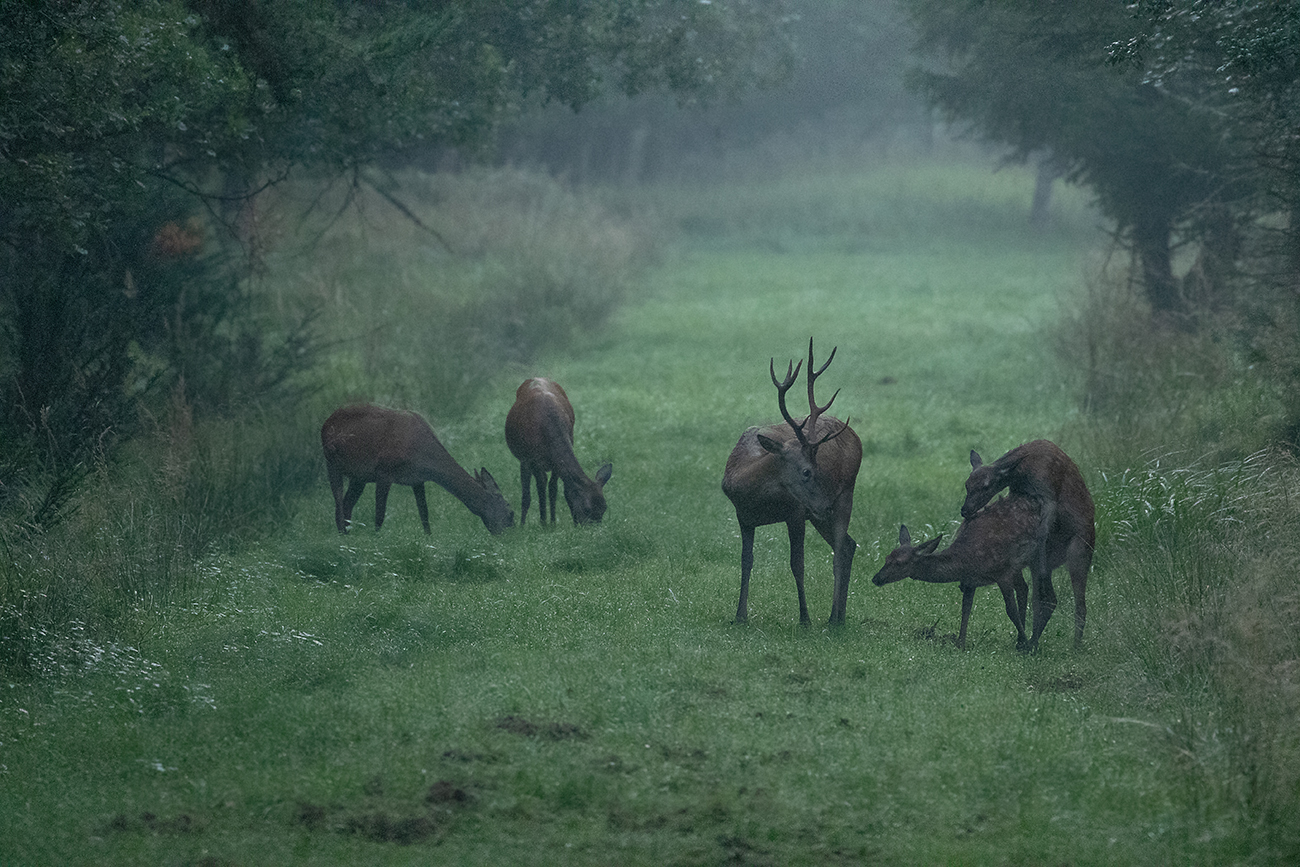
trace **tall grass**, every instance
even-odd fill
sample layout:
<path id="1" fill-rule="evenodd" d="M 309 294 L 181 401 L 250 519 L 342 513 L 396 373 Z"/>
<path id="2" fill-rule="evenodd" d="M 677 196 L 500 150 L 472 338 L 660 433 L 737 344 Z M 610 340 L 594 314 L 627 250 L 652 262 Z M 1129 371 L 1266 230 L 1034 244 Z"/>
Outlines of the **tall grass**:
<path id="1" fill-rule="evenodd" d="M 1143 463 L 1148 449 L 1161 454 L 1182 453 L 1194 460 L 1205 459 L 1211 463 L 1240 461 L 1285 435 L 1289 388 L 1252 359 L 1249 335 L 1243 332 L 1239 318 L 1230 312 L 1206 310 L 1188 327 L 1154 322 L 1148 305 L 1124 272 L 1110 264 L 1089 264 L 1080 290 L 1063 299 L 1062 315 L 1053 330 L 1060 360 L 1085 414 L 1075 433 L 1087 441 L 1094 458 L 1106 466 L 1131 467 Z"/>
<path id="2" fill-rule="evenodd" d="M 1124 637 L 1133 665 L 1117 681 L 1127 693 L 1121 699 L 1137 710 L 1159 713 L 1171 721 L 1163 732 L 1179 759 L 1174 765 L 1190 805 L 1210 826 L 1226 819 L 1236 825 L 1232 838 L 1243 851 L 1300 852 L 1300 830 L 1294 820 L 1300 786 L 1300 736 L 1289 722 L 1300 710 L 1300 590 L 1294 580 L 1294 565 L 1300 553 L 1300 504 L 1294 494 L 1300 474 L 1293 458 L 1286 453 L 1262 452 L 1236 463 L 1207 467 L 1157 461 L 1104 480 L 1101 507 L 1113 524 L 1111 544 L 1101 551 L 1100 568 L 1126 579 L 1115 583 L 1109 604 L 1126 609 Z M 1234 860 L 1242 852 L 1224 851 L 1224 858 Z"/>

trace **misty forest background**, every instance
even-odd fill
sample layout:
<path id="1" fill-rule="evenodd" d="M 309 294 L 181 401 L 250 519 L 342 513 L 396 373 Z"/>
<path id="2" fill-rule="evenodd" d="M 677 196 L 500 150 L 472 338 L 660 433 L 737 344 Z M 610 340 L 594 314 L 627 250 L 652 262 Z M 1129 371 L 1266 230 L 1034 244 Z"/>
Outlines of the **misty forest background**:
<path id="1" fill-rule="evenodd" d="M 477 417 L 495 383 L 531 374 L 534 361 L 596 346 L 613 316 L 654 296 L 657 270 L 686 250 L 773 257 L 841 251 L 928 231 L 932 200 L 876 199 L 886 176 L 903 188 L 951 191 L 950 221 L 976 238 L 981 227 L 961 223 L 972 178 L 1032 173 L 1015 232 L 1057 244 L 1091 233 L 1075 284 L 1057 293 L 1055 321 L 1038 335 L 1071 406 L 1055 430 L 1110 507 L 1098 562 L 1171 574 L 1187 592 L 1156 594 L 1150 625 L 1166 639 L 1161 661 L 1188 692 L 1220 688 L 1214 710 L 1169 732 L 1170 751 L 1194 761 L 1191 741 L 1222 741 L 1246 781 L 1230 793 L 1243 819 L 1230 856 L 1259 863 L 1300 854 L 1300 741 L 1291 722 L 1300 710 L 1300 599 L 1292 566 L 1300 542 L 1293 491 L 1300 406 L 1300 3 L 1058 0 L 773 0 L 419 3 L 340 0 L 150 0 L 45 4 L 7 1 L 0 8 L 0 679 L 11 696 L 49 690 L 115 648 L 147 645 L 171 611 L 224 581 L 213 563 L 274 539 L 305 512 L 333 527 L 318 442 L 319 422 L 340 403 L 361 399 L 419 410 L 440 430 Z M 492 467 L 508 499 L 518 501 L 513 468 Z M 755 347 L 745 366 L 798 350 Z M 870 576 L 871 558 L 860 552 L 856 584 Z"/>

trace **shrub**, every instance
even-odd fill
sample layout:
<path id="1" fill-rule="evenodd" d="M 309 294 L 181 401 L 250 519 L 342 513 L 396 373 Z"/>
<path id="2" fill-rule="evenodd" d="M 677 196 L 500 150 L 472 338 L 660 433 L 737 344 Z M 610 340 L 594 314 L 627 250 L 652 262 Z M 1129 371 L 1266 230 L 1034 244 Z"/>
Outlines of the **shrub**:
<path id="1" fill-rule="evenodd" d="M 541 350 L 581 340 L 597 330 L 636 285 L 654 250 L 653 235 L 647 223 L 621 216 L 545 177 L 506 168 L 453 174 L 407 173 L 392 181 L 398 188 L 362 187 L 328 191 L 318 197 L 303 224 L 313 241 L 308 255 L 285 246 L 269 259 L 276 290 L 324 308 L 322 327 L 339 337 L 329 364 L 330 387 L 341 398 L 364 397 L 448 414 L 464 408 L 488 379 L 509 366 L 528 364 Z M 307 190 L 296 187 L 275 203 L 283 221 L 296 212 L 308 212 Z"/>

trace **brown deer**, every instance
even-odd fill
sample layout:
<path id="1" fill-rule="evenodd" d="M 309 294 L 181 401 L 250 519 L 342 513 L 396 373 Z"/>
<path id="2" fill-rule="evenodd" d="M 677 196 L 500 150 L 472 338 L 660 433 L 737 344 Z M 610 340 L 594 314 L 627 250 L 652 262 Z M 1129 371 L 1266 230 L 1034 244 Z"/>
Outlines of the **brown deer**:
<path id="1" fill-rule="evenodd" d="M 798 377 L 803 362 L 789 364 L 784 382 L 777 380 L 773 359 L 768 366 L 785 423 L 746 429 L 728 458 L 722 483 L 723 491 L 735 507 L 742 538 L 741 583 L 736 622 L 746 622 L 748 589 L 753 563 L 754 528 L 780 522 L 786 523 L 790 547 L 790 566 L 796 582 L 801 624 L 810 624 L 804 588 L 804 555 L 805 521 L 809 521 L 832 547 L 834 584 L 830 624 L 844 624 L 848 589 L 856 543 L 848 534 L 855 484 L 862 457 L 861 440 L 846 423 L 822 413 L 829 409 L 839 391 L 822 407 L 814 399 L 814 382 L 834 360 L 835 348 L 821 368 L 814 370 L 813 346 L 810 338 L 807 374 L 809 416 L 797 423 L 786 408 L 786 394 Z"/>
<path id="2" fill-rule="evenodd" d="M 1095 511 L 1093 501 L 1077 465 L 1055 443 L 1040 439 L 1016 447 L 987 466 L 973 449 L 970 454 L 972 471 L 966 482 L 966 497 L 961 510 L 962 518 L 971 518 L 1001 490 L 1007 487 L 1012 496 L 1024 497 L 1033 501 L 1039 513 L 1039 523 L 1036 532 L 1037 547 L 1030 566 L 1033 589 L 1033 630 L 1029 648 L 1036 647 L 1040 636 L 1058 603 L 1050 573 L 1064 563 L 1070 575 L 1075 603 L 1074 644 L 1081 645 L 1086 619 L 1085 591 L 1095 543 Z"/>
<path id="3" fill-rule="evenodd" d="M 375 529 L 379 530 L 384 520 L 389 489 L 394 483 L 413 487 L 420 520 L 427 535 L 430 531 L 424 483 L 431 480 L 450 492 L 483 521 L 490 533 L 497 534 L 514 524 L 514 513 L 485 467 L 473 476 L 457 464 L 437 438 L 429 424 L 417 413 L 372 405 L 350 405 L 336 410 L 322 426 L 321 437 L 329 481 L 336 506 L 336 523 L 339 533 L 347 533 L 353 509 L 367 483 L 374 481 L 376 502 Z M 345 496 L 343 489 L 344 477 L 350 479 Z"/>
<path id="4" fill-rule="evenodd" d="M 544 378 L 530 378 L 517 388 L 516 401 L 507 414 L 505 432 L 508 448 L 519 461 L 522 493 L 520 524 L 524 525 L 531 502 L 530 481 L 536 479 L 541 524 L 547 524 L 547 473 L 551 474 L 549 484 L 550 523 L 555 524 L 558 482 L 563 478 L 565 499 L 575 524 L 599 523 L 608 507 L 602 490 L 612 475 L 612 464 L 606 463 L 598 470 L 593 481 L 582 469 L 573 451 L 574 411 L 563 389 L 559 384 Z"/>
<path id="5" fill-rule="evenodd" d="M 975 589 L 995 583 L 1002 592 L 1008 616 L 1017 629 L 1017 649 L 1031 648 L 1024 629 L 1029 589 L 1023 578 L 1023 570 L 1029 565 L 1037 547 L 1038 509 L 1032 500 L 1020 497 L 1007 497 L 999 500 L 963 522 L 951 544 L 943 552 L 935 553 L 942 536 L 913 547 L 906 525 L 900 526 L 899 545 L 887 556 L 883 566 L 872 579 L 875 585 L 882 586 L 907 578 L 932 583 L 959 583 L 962 594 L 962 614 L 957 646 L 964 649 Z"/>

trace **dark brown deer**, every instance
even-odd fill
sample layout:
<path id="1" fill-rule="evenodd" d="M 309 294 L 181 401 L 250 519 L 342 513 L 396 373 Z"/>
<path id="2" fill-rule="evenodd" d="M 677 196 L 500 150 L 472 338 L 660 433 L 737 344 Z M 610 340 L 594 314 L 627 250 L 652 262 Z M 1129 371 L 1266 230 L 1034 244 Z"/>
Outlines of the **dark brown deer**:
<path id="1" fill-rule="evenodd" d="M 1050 573 L 1064 563 L 1070 576 L 1075 603 L 1075 646 L 1082 643 L 1086 619 L 1085 591 L 1095 543 L 1095 511 L 1093 501 L 1077 465 L 1055 443 L 1040 439 L 1016 447 L 987 466 L 973 449 L 970 454 L 972 471 L 966 482 L 967 494 L 961 510 L 963 518 L 971 518 L 1000 491 L 1006 487 L 1012 496 L 1024 497 L 1034 502 L 1040 517 L 1036 532 L 1037 548 L 1030 565 L 1033 594 L 1033 630 L 1029 647 L 1036 648 L 1040 636 L 1058 603 Z"/>
<path id="2" fill-rule="evenodd" d="M 513 512 L 485 467 L 473 476 L 457 464 L 435 435 L 428 422 L 416 413 L 372 405 L 351 405 L 336 410 L 322 426 L 321 437 L 330 485 L 336 505 L 336 523 L 339 533 L 347 533 L 353 509 L 367 483 L 374 481 L 376 502 L 375 530 L 383 525 L 390 486 L 396 484 L 412 486 L 420 518 L 426 535 L 430 529 L 424 483 L 431 480 L 446 489 L 482 520 L 489 531 L 495 535 L 514 524 Z M 344 478 L 350 479 L 345 496 L 343 488 Z"/>
<path id="3" fill-rule="evenodd" d="M 957 646 L 964 649 L 975 589 L 997 584 L 1003 596 L 1008 616 L 1017 629 L 1017 649 L 1031 648 L 1024 628 L 1029 590 L 1022 573 L 1033 557 L 1037 546 L 1038 510 L 1032 500 L 1006 496 L 963 522 L 951 544 L 943 552 L 934 553 L 942 536 L 914 547 L 905 524 L 900 527 L 899 544 L 887 557 L 883 566 L 872 579 L 875 585 L 882 586 L 908 577 L 930 583 L 958 583 L 962 592 L 962 614 Z"/>
<path id="4" fill-rule="evenodd" d="M 549 492 L 550 523 L 555 524 L 558 482 L 563 478 L 565 499 L 575 524 L 599 523 L 608 507 L 602 490 L 612 475 L 612 465 L 606 462 L 597 472 L 594 480 L 585 475 L 573 451 L 575 413 L 563 389 L 559 384 L 545 378 L 531 378 L 523 382 L 517 389 L 515 402 L 507 416 L 505 429 L 506 441 L 510 451 L 519 460 L 522 493 L 520 524 L 524 525 L 531 501 L 530 481 L 536 479 L 541 524 L 546 524 Z M 546 482 L 550 472 L 549 490 Z"/>
<path id="5" fill-rule="evenodd" d="M 802 625 L 810 623 L 804 588 L 804 557 L 805 521 L 809 521 L 832 547 L 834 584 L 830 624 L 844 624 L 848 589 L 856 543 L 848 534 L 855 485 L 862 458 L 862 443 L 847 423 L 822 413 L 829 409 L 839 391 L 823 406 L 817 406 L 814 396 L 815 381 L 834 360 L 835 348 L 821 368 L 814 370 L 813 346 L 810 338 L 807 375 L 809 415 L 797 423 L 787 410 L 785 396 L 798 377 L 803 362 L 789 364 L 784 382 L 777 380 L 772 359 L 769 368 L 785 423 L 746 429 L 728 458 L 721 488 L 734 506 L 742 537 L 741 583 L 736 622 L 746 622 L 748 590 L 753 561 L 755 527 L 782 522 L 786 523 L 790 546 L 790 566 L 795 579 Z"/>

